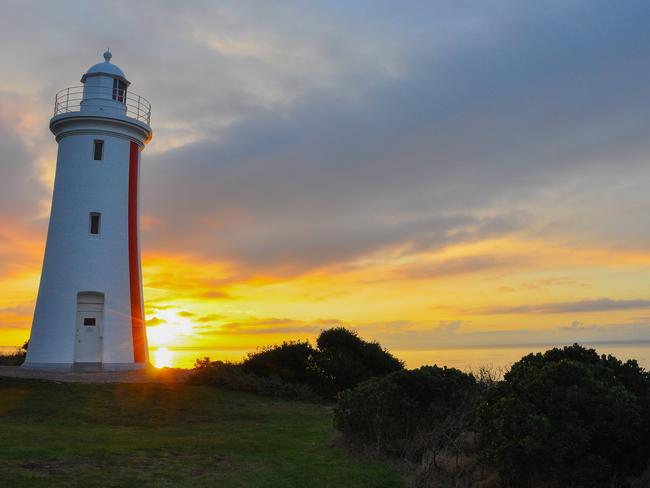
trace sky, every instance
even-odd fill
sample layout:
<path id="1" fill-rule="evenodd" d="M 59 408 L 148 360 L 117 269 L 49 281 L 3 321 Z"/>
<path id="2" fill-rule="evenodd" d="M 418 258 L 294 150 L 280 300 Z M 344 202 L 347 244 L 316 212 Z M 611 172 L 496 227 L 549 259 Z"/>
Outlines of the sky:
<path id="1" fill-rule="evenodd" d="M 141 191 L 143 275 L 149 343 L 160 364 L 187 365 L 179 359 L 205 355 L 230 359 L 261 346 L 289 340 L 314 339 L 321 329 L 341 324 L 421 363 L 414 352 L 439 348 L 483 348 L 533 344 L 619 342 L 642 343 L 650 338 L 650 116 L 650 3 L 643 1 L 349 1 L 119 1 L 108 2 L 1 0 L 0 40 L 0 346 L 21 345 L 28 337 L 42 263 L 56 159 L 56 142 L 47 128 L 56 91 L 75 84 L 108 46 L 131 82 L 131 90 L 151 100 L 154 137 L 143 154 Z"/>

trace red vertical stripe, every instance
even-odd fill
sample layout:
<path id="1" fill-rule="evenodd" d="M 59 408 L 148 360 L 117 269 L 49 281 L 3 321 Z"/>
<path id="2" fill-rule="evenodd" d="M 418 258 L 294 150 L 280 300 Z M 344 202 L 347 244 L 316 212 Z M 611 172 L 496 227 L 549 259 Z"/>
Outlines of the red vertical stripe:
<path id="1" fill-rule="evenodd" d="M 139 162 L 139 147 L 135 142 L 130 142 L 129 169 L 128 214 L 128 235 L 129 257 L 130 289 L 133 347 L 135 363 L 143 363 L 146 359 L 145 349 L 146 345 L 144 317 L 140 283 L 141 277 L 138 235 L 138 184 Z"/>

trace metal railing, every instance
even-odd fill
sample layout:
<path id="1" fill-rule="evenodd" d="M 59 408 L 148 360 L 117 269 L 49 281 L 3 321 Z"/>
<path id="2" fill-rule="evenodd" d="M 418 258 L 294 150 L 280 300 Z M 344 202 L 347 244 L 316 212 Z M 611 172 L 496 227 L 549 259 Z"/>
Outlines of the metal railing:
<path id="1" fill-rule="evenodd" d="M 89 88 L 84 93 L 84 86 L 76 86 L 63 89 L 58 92 L 55 97 L 54 112 L 55 116 L 60 114 L 81 111 L 83 107 L 82 102 L 86 103 L 90 106 L 96 106 L 97 101 L 115 102 L 115 108 L 120 108 L 119 104 L 124 105 L 124 114 L 129 117 L 148 124 L 150 123 L 151 109 L 151 103 L 143 97 L 126 90 L 106 88 L 107 89 Z"/>

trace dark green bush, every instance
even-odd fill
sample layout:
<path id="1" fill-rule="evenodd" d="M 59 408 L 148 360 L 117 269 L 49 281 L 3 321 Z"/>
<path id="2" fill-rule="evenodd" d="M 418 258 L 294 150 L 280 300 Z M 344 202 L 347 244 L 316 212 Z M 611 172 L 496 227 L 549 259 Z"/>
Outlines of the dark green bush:
<path id="1" fill-rule="evenodd" d="M 335 327 L 321 332 L 317 340 L 318 353 L 316 357 L 316 365 L 322 376 L 321 390 L 325 396 L 334 397 L 339 392 L 354 386 L 373 377 L 379 377 L 403 369 L 403 363 L 381 347 L 377 342 L 367 342 L 358 337 L 357 333 L 342 327 Z"/>
<path id="2" fill-rule="evenodd" d="M 235 387 L 230 385 L 240 384 L 242 389 L 260 390 L 263 383 L 267 389 L 274 385 L 282 390 L 281 385 L 288 385 L 287 389 L 315 392 L 322 398 L 333 399 L 340 390 L 351 387 L 372 377 L 381 376 L 403 368 L 403 364 L 375 342 L 367 342 L 359 338 L 357 334 L 342 327 L 322 331 L 318 338 L 318 349 L 314 349 L 308 342 L 285 342 L 280 345 L 270 346 L 254 353 L 249 353 L 241 364 L 212 362 L 207 358 L 196 360 L 194 382 L 202 382 L 227 387 Z"/>
<path id="3" fill-rule="evenodd" d="M 29 342 L 27 340 L 19 350 L 12 354 L 4 354 L 0 355 L 0 366 L 19 366 L 23 364 L 25 360 Z"/>
<path id="4" fill-rule="evenodd" d="M 284 342 L 279 346 L 268 347 L 254 353 L 249 353 L 242 363 L 242 371 L 266 378 L 276 378 L 284 382 L 295 384 L 307 384 L 316 385 L 319 380 L 319 373 L 316 368 L 314 356 L 316 352 L 309 343 L 305 342 Z"/>
<path id="5" fill-rule="evenodd" d="M 312 388 L 304 384 L 291 384 L 274 377 L 261 377 L 243 370 L 242 365 L 219 361 L 211 362 L 208 357 L 195 361 L 195 369 L 188 382 L 192 384 L 213 386 L 233 390 L 251 392 L 267 396 L 294 400 L 315 401 L 319 398 Z"/>
<path id="6" fill-rule="evenodd" d="M 546 486 L 587 487 L 610 486 L 613 479 L 621 479 L 641 472 L 648 462 L 650 446 L 648 417 L 649 377 L 634 361 L 622 362 L 611 356 L 599 356 L 593 349 L 586 349 L 576 344 L 562 349 L 552 349 L 543 354 L 530 354 L 514 364 L 501 383 L 487 391 L 480 407 L 481 431 L 481 451 L 485 462 L 499 469 L 504 479 L 516 486 L 524 486 L 535 483 Z"/>
<path id="7" fill-rule="evenodd" d="M 426 366 L 418 369 L 397 371 L 381 378 L 373 378 L 339 394 L 338 402 L 335 408 L 335 424 L 346 440 L 354 444 L 370 445 L 387 454 L 416 459 L 425 451 L 436 451 L 452 443 L 471 427 L 477 388 L 475 378 L 456 369 L 440 368 L 436 366 Z"/>

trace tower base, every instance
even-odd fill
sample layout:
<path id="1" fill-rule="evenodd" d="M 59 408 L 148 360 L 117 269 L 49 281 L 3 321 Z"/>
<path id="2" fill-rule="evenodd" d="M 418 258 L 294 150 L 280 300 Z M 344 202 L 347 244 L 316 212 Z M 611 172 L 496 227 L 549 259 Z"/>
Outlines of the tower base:
<path id="1" fill-rule="evenodd" d="M 25 363 L 20 367 L 25 369 L 44 370 L 62 372 L 88 372 L 111 371 L 126 371 L 143 370 L 152 367 L 149 363 L 33 363 Z"/>

